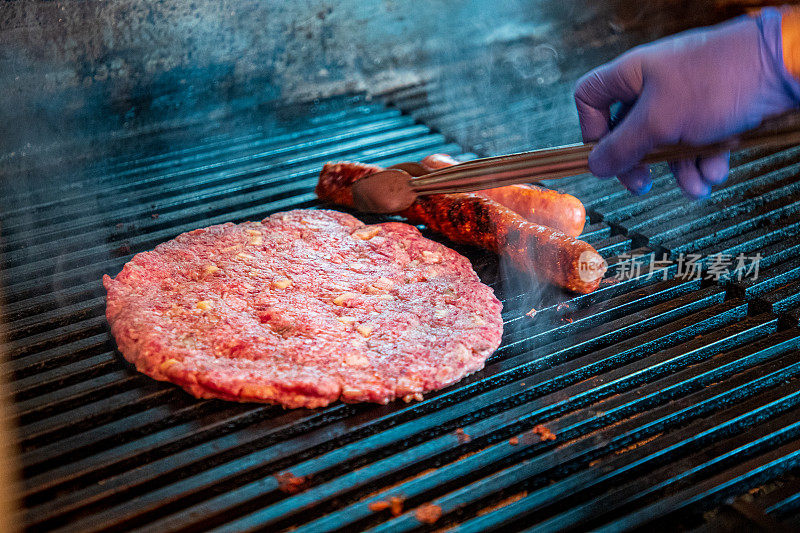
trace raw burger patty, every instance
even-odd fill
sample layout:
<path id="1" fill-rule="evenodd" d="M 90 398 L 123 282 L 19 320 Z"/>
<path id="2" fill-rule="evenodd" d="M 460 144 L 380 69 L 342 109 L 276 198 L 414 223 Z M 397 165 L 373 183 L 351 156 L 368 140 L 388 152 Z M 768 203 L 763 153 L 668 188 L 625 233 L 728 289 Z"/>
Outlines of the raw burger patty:
<path id="1" fill-rule="evenodd" d="M 291 407 L 320 407 L 339 399 L 348 402 L 387 402 L 400 396 L 408 400 L 446 386 L 483 367 L 485 359 L 498 347 L 502 335 L 501 306 L 490 288 L 480 282 L 467 259 L 444 246 L 424 238 L 414 226 L 393 222 L 367 226 L 347 213 L 321 210 L 298 210 L 272 215 L 261 222 L 229 223 L 189 232 L 131 259 L 116 278 L 103 277 L 107 293 L 107 317 L 121 352 L 138 370 L 154 378 L 174 382 L 197 397 L 278 403 Z"/>

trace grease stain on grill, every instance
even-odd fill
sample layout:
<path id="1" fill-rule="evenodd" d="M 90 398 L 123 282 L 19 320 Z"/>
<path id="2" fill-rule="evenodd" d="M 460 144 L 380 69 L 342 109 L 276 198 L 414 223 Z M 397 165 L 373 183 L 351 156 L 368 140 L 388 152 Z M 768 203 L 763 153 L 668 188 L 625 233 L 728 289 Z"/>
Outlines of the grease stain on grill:
<path id="1" fill-rule="evenodd" d="M 124 242 L 123 244 L 113 249 L 112 252 L 115 256 L 120 257 L 125 257 L 131 254 L 131 249 L 130 244 Z"/>
<path id="2" fill-rule="evenodd" d="M 427 503 L 418 507 L 415 511 L 415 516 L 417 520 L 424 524 L 430 525 L 436 523 L 442 515 L 442 508 L 436 505 Z"/>
<path id="3" fill-rule="evenodd" d="M 524 498 L 528 495 L 528 491 L 521 491 L 519 492 L 507 497 L 492 505 L 481 509 L 476 512 L 476 516 L 481 516 L 486 515 L 501 508 L 505 507 L 520 500 Z"/>
<path id="4" fill-rule="evenodd" d="M 455 432 L 456 434 L 457 439 L 460 444 L 469 443 L 471 440 L 471 436 L 468 434 L 464 432 L 463 428 L 457 428 Z"/>
<path id="5" fill-rule="evenodd" d="M 278 484 L 278 489 L 285 494 L 293 495 L 303 491 L 307 486 L 310 480 L 310 476 L 295 476 L 289 472 L 284 472 L 274 476 Z"/>

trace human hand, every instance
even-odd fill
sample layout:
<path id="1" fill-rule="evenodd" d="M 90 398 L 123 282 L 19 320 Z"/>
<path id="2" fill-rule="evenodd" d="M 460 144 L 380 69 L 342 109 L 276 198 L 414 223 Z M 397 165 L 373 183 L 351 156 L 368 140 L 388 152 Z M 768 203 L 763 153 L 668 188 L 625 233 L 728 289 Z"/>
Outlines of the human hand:
<path id="1" fill-rule="evenodd" d="M 756 126 L 765 118 L 796 107 L 800 101 L 800 84 L 784 67 L 781 40 L 781 13 L 775 9 L 764 9 L 758 17 L 743 17 L 712 27 L 689 31 L 636 48 L 584 75 L 576 85 L 575 98 L 584 142 L 600 141 L 589 157 L 589 167 L 594 174 L 601 177 L 617 176 L 633 194 L 644 194 L 652 185 L 648 167 L 640 161 L 656 147 L 679 143 L 698 145 L 719 141 Z M 725 182 L 729 169 L 729 152 L 708 157 L 672 162 L 670 167 L 679 185 L 689 197 L 699 198 L 709 195 L 712 186 Z M 610 107 L 619 101 L 626 112 L 619 125 L 610 130 Z"/>

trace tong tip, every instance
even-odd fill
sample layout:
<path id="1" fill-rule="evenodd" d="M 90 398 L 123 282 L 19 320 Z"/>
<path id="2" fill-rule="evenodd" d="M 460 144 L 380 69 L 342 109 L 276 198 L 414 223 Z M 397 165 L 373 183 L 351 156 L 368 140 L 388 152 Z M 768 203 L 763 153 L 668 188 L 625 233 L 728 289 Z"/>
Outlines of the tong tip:
<path id="1" fill-rule="evenodd" d="M 417 197 L 410 183 L 411 176 L 403 170 L 393 169 L 381 171 L 365 177 L 355 182 L 352 187 L 354 206 L 360 211 L 365 212 L 386 214 L 399 212 L 411 206 Z"/>

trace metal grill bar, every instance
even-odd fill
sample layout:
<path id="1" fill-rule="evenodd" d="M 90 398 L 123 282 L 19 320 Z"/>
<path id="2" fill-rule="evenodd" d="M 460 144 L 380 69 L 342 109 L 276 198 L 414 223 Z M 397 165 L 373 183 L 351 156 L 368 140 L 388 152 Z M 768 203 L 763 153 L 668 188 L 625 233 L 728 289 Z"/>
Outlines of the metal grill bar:
<path id="1" fill-rule="evenodd" d="M 133 238 L 129 235 L 108 239 L 108 244 L 72 253 L 68 252 L 57 266 L 50 258 L 7 269 L 2 273 L 6 279 L 29 278 L 33 272 L 38 277 L 56 275 L 56 265 L 59 269 L 59 278 L 70 270 L 79 269 L 81 273 L 87 273 L 86 266 L 91 264 L 92 274 L 84 275 L 84 279 L 96 279 L 95 272 L 102 273 L 121 267 L 131 256 L 123 253 L 123 260 L 111 260 L 98 264 L 98 255 L 108 257 L 111 244 L 123 245 L 124 251 L 139 251 L 147 249 L 164 240 L 196 227 L 197 223 L 181 223 L 186 218 L 181 218 L 177 213 L 173 223 L 160 231 L 152 231 Z M 311 191 L 320 163 L 315 163 L 303 171 L 281 175 L 283 181 L 295 180 L 288 192 L 295 192 L 294 196 L 285 195 L 281 199 L 269 201 L 274 193 L 264 186 L 271 184 L 271 180 L 251 185 L 261 190 L 257 195 L 233 199 L 242 203 L 231 205 L 231 200 L 218 204 L 218 210 L 214 211 L 214 204 L 203 204 L 207 209 L 198 213 L 196 204 L 192 206 L 193 218 L 211 224 L 232 220 L 241 220 L 268 212 L 311 205 L 316 197 Z M 376 157 L 389 164 L 396 160 L 447 147 L 438 135 L 427 135 L 402 143 L 397 143 L 384 149 L 372 148 L 328 154 L 325 159 L 351 158 L 374 162 Z M 12 303 L 33 295 L 30 289 L 41 288 L 39 278 L 15 283 L 6 283 L 6 300 Z M 163 227 L 165 223 L 152 220 L 143 226 Z M 63 285 L 74 285 L 74 279 L 64 279 Z M 106 226 L 115 226 L 116 220 L 106 220 Z M 301 176 L 306 179 L 297 181 Z"/>
<path id="2" fill-rule="evenodd" d="M 119 482 L 119 487 L 128 487 L 133 480 L 131 477 L 141 480 L 144 474 L 141 469 L 136 471 L 135 476 L 128 476 L 129 478 Z M 162 476 L 164 473 L 163 467 L 157 464 L 153 466 L 153 473 L 157 476 Z M 85 494 L 79 494 L 74 497 L 81 501 L 86 501 Z M 304 441 L 306 437 L 302 439 L 298 439 L 302 442 L 297 442 L 294 446 L 290 446 L 289 449 L 294 449 Z M 224 470 L 230 474 L 232 470 L 231 465 L 225 465 Z M 316 458 L 310 462 L 315 465 L 320 465 L 319 458 Z M 398 438 L 402 439 L 403 435 L 396 435 L 390 439 L 394 442 Z M 484 400 L 479 402 L 479 405 L 491 404 L 491 401 Z M 42 516 L 42 510 L 37 508 L 35 512 L 37 516 Z M 416 429 L 418 426 L 419 422 L 417 420 L 410 425 Z M 296 472 L 294 468 L 293 471 L 296 475 L 306 475 L 301 472 L 303 471 Z M 586 365 L 576 364 L 577 368 L 583 369 Z M 174 466 L 175 465 L 174 458 L 168 463 Z M 470 408 L 473 406 L 462 406 L 460 407 L 463 411 L 465 407 Z M 332 460 L 330 464 L 335 465 L 338 461 Z M 436 424 L 440 420 L 432 420 L 431 423 Z M 154 501 L 158 503 L 160 498 L 156 496 Z M 59 506 L 59 508 L 63 510 L 63 500 Z M 241 488 L 235 494 L 242 494 Z M 693 317 L 692 324 L 698 321 Z M 359 447 L 363 447 L 363 443 L 359 443 Z M 218 449 L 218 445 L 213 448 Z M 139 501 L 139 505 L 144 502 Z M 641 345 L 641 343 L 636 343 L 637 345 Z M 108 487 L 107 483 L 104 487 Z M 697 331 L 696 329 L 691 332 Z"/>
<path id="3" fill-rule="evenodd" d="M 592 381 L 578 383 L 573 391 L 569 389 L 540 398 L 532 405 L 526 405 L 478 423 L 464 426 L 464 431 L 473 437 L 474 446 L 479 445 L 487 432 L 496 432 L 499 427 L 503 432 L 487 442 L 509 437 L 532 426 L 536 423 L 551 419 L 553 415 L 580 406 L 582 401 L 595 401 L 612 392 L 619 393 L 622 389 L 615 388 L 618 382 L 610 376 L 610 379 L 596 379 L 592 388 Z M 426 465 L 415 466 L 414 461 L 440 451 L 429 442 L 422 445 L 417 453 L 413 449 L 404 454 L 414 457 L 407 463 L 401 462 L 398 456 L 393 456 L 383 465 L 379 463 L 344 476 L 331 483 L 330 496 L 319 488 L 310 489 L 303 500 L 310 503 L 304 505 L 300 502 L 276 506 L 274 510 L 269 508 L 259 511 L 255 515 L 225 526 L 230 530 L 270 527 L 282 527 L 283 523 L 278 521 L 288 513 L 302 513 L 306 516 L 313 512 L 311 506 L 328 497 L 346 498 L 340 491 L 351 491 L 359 486 L 369 484 L 371 471 L 383 477 L 389 469 L 402 469 L 406 477 Z M 440 470 L 426 475 L 437 477 L 441 485 L 446 486 L 445 480 L 452 480 L 453 471 L 444 473 Z M 439 437 L 443 447 L 458 445 L 457 435 L 449 434 Z M 406 497 L 413 496 L 400 485 L 381 495 L 398 494 Z M 480 468 L 484 470 L 496 461 L 487 459 L 488 450 L 484 450 Z M 507 453 L 518 449 L 504 441 L 491 450 L 499 448 Z M 206 506 L 195 510 L 207 517 L 215 510 Z M 298 468 L 292 470 L 299 475 L 306 475 L 306 469 Z M 244 489 L 238 489 L 233 497 L 242 498 Z M 633 386 L 632 382 L 624 378 L 624 389 Z M 463 464 L 459 464 L 459 475 L 463 474 Z M 315 469 L 319 467 L 316 461 L 309 466 Z M 351 516 L 351 512 L 343 511 L 338 514 Z M 338 523 L 337 528 L 346 527 L 344 523 Z M 310 525 L 309 530 L 315 530 L 317 525 Z M 511 428 L 502 428 L 508 424 L 512 424 Z M 231 494 L 224 499 L 230 500 Z M 365 505 L 361 502 L 362 512 Z M 561 431 L 556 425 L 555 431 Z M 571 438 L 568 433 L 564 438 Z M 609 392 L 602 393 L 603 388 Z M 392 527 L 387 522 L 386 527 Z M 619 374 L 624 375 L 622 369 Z"/>
<path id="4" fill-rule="evenodd" d="M 513 88 L 513 95 L 505 84 L 491 89 L 483 87 L 478 90 L 469 84 L 459 84 L 457 76 L 442 80 L 437 80 L 405 93 L 398 92 L 384 96 L 387 100 L 420 121 L 450 135 L 455 141 L 471 150 L 488 155 L 526 150 L 534 146 L 541 147 L 579 142 L 579 137 L 572 95 L 572 82 L 567 78 L 542 88 L 526 82 Z M 493 105 L 487 105 L 487 98 L 493 98 Z M 536 117 L 533 122 L 527 117 Z"/>
<path id="5" fill-rule="evenodd" d="M 727 185 L 713 193 L 709 199 L 689 210 L 668 172 L 661 166 L 653 176 L 653 188 L 645 198 L 633 198 L 613 182 L 580 176 L 559 180 L 559 189 L 576 195 L 583 200 L 593 220 L 600 219 L 631 238 L 632 247 L 648 245 L 660 257 L 664 251 L 675 258 L 680 254 L 696 253 L 706 265 L 713 254 L 760 254 L 762 270 L 757 280 L 741 279 L 735 270 L 719 281 L 729 288 L 730 295 L 750 300 L 753 312 L 763 311 L 783 315 L 787 325 L 796 326 L 800 321 L 800 284 L 796 262 L 796 252 L 800 251 L 800 217 L 796 200 L 799 150 L 795 148 L 778 152 L 767 150 L 751 150 L 734 154 L 731 161 L 733 169 Z M 415 116 L 429 116 L 435 122 L 441 110 L 450 113 L 444 106 L 428 96 L 428 86 L 422 85 L 407 91 L 386 96 L 390 102 Z M 519 149 L 502 132 L 502 125 L 488 132 L 487 150 L 479 146 L 473 148 L 483 156 Z M 464 134 L 464 124 L 441 122 L 437 124 L 439 130 L 456 138 Z M 464 88 L 459 87 L 448 92 L 456 109 Z M 546 131 L 536 146 L 557 142 L 556 136 Z M 519 502 L 508 506 L 508 520 L 514 520 Z M 481 518 L 474 522 L 499 527 L 500 522 Z M 617 527 L 632 527 L 641 522 L 616 522 Z M 648 517 L 669 512 L 659 508 Z M 491 113 L 475 122 L 491 121 Z M 643 521 L 648 514 L 637 511 L 637 516 Z M 491 108 L 483 101 L 474 107 Z M 516 521 L 514 527 L 522 527 L 526 522 Z M 706 506 L 717 500 L 705 498 Z M 563 518 L 560 524 L 569 523 L 569 517 Z M 779 463 L 787 470 L 791 463 Z M 429 91 L 437 95 L 437 88 L 431 87 Z"/>
<path id="6" fill-rule="evenodd" d="M 472 530 L 509 523 L 553 504 L 558 498 L 565 499 L 598 485 L 615 486 L 615 478 L 629 476 L 634 469 L 651 468 L 653 463 L 673 462 L 677 454 L 714 441 L 735 428 L 740 432 L 769 417 L 774 417 L 797 404 L 798 387 L 796 382 L 791 393 L 771 402 L 777 391 L 755 397 L 765 404 L 750 412 L 739 414 L 740 406 L 731 413 L 725 411 L 712 418 L 701 418 L 705 414 L 718 411 L 728 398 L 742 392 L 742 388 L 730 390 L 714 395 L 714 389 L 704 389 L 702 384 L 726 374 L 715 369 L 709 373 L 700 374 L 687 381 L 669 384 L 662 380 L 656 382 L 663 390 L 655 385 L 648 387 L 654 397 L 670 398 L 674 405 L 649 409 L 645 415 L 630 422 L 599 430 L 570 442 L 567 448 L 546 446 L 530 438 L 526 445 L 549 449 L 529 462 L 516 465 L 437 499 L 435 503 L 448 513 L 456 513 L 480 506 L 480 502 L 494 499 L 509 487 L 542 487 L 535 491 L 528 491 L 525 497 L 492 517 L 478 518 L 464 524 L 463 529 Z M 600 425 L 604 417 L 614 418 L 612 413 L 635 408 L 634 404 L 652 402 L 652 397 L 637 393 L 618 396 L 611 401 L 596 406 L 598 415 L 582 421 L 573 421 L 567 416 L 558 435 L 568 436 L 582 425 Z M 382 525 L 381 529 L 404 531 L 419 525 L 411 512 L 402 517 Z M 559 477 L 559 471 L 568 472 L 580 467 L 579 473 L 571 473 L 554 484 L 542 482 L 541 478 Z M 505 442 L 493 448 L 510 453 L 514 449 Z M 307 530 L 328 530 L 320 523 L 307 525 Z M 665 429 L 676 424 L 682 426 L 680 431 L 665 433 Z M 682 389 L 682 393 L 693 392 L 685 397 L 674 397 L 671 393 Z M 436 475 L 454 474 L 451 468 L 442 468 Z M 765 358 L 768 354 L 756 352 L 750 356 Z M 624 403 L 626 399 L 634 398 L 633 405 Z M 729 372 L 735 372 L 736 367 L 731 363 Z M 322 519 L 330 524 L 333 516 Z M 562 523 L 579 524 L 584 520 L 577 521 Z M 773 353 L 779 348 L 772 344 Z M 601 514 L 596 507 L 594 515 Z M 728 420 L 724 417 L 738 415 Z M 568 467 L 569 462 L 577 465 Z"/>
<path id="7" fill-rule="evenodd" d="M 101 156 L 85 162 L 84 171 L 68 180 L 59 180 L 59 190 L 66 191 L 109 181 L 127 176 L 118 172 L 128 169 L 135 173 L 185 164 L 194 159 L 215 159 L 224 152 L 214 152 L 220 148 L 232 152 L 248 150 L 253 147 L 279 145 L 283 143 L 301 143 L 304 138 L 315 133 L 336 132 L 337 128 L 397 116 L 398 112 L 379 105 L 366 104 L 363 96 L 342 98 L 333 98 L 312 109 L 302 109 L 305 118 L 292 117 L 287 120 L 279 120 L 276 116 L 260 114 L 257 120 L 243 125 L 241 120 L 222 124 L 223 116 L 219 122 L 206 119 L 200 123 L 180 125 L 172 129 L 141 130 L 122 138 L 113 135 L 112 140 L 97 139 L 89 146 L 84 142 L 80 149 L 94 148 Z M 42 192 L 34 181 L 26 184 L 26 189 L 8 198 L 19 201 L 28 196 L 36 196 Z M 45 172 L 50 167 L 60 167 L 60 161 L 54 163 L 45 157 L 43 162 L 35 161 L 26 170 Z M 309 107 L 301 105 L 279 107 L 271 111 L 290 117 L 292 109 Z M 233 133 L 225 131 L 209 138 L 208 133 L 232 125 L 235 129 Z M 17 204 L 11 212 L 22 212 L 28 209 Z M 13 177 L 13 170 L 8 169 L 6 176 Z M 80 151 L 73 148 L 71 154 L 80 155 Z"/>
<path id="8" fill-rule="evenodd" d="M 298 143 L 291 143 L 274 149 L 251 154 L 236 152 L 233 158 L 216 158 L 203 164 L 191 165 L 165 173 L 145 173 L 145 178 L 121 181 L 113 176 L 108 181 L 116 184 L 97 184 L 102 188 L 99 196 L 97 191 L 60 199 L 49 204 L 31 206 L 33 210 L 45 207 L 52 209 L 57 216 L 30 218 L 31 209 L 21 213 L 22 219 L 12 213 L 3 217 L 10 230 L 49 226 L 58 222 L 71 221 L 70 210 L 63 212 L 55 211 L 57 207 L 85 200 L 89 196 L 127 206 L 136 199 L 145 202 L 153 198 L 180 191 L 198 192 L 209 185 L 218 184 L 228 184 L 270 169 L 294 165 L 301 162 L 327 160 L 333 153 L 344 153 L 373 144 L 378 146 L 395 141 L 401 141 L 428 132 L 423 126 L 415 125 L 406 117 L 394 117 L 375 123 L 371 123 L 331 136 L 331 132 L 323 132 L 313 139 Z M 154 187 L 164 194 L 152 194 Z M 137 170 L 132 176 L 139 176 Z M 298 159 L 298 153 L 304 154 Z M 145 196 L 148 191 L 152 196 Z M 122 193 L 127 196 L 119 198 Z"/>
<path id="9" fill-rule="evenodd" d="M 460 148 L 399 112 L 355 97 L 322 102 L 307 115 L 279 121 L 270 109 L 263 128 L 197 125 L 197 131 L 214 133 L 204 141 L 172 127 L 146 141 L 131 136 L 118 156 L 94 155 L 53 198 L 42 188 L 12 197 L 14 211 L 2 214 L 2 254 L 10 360 L 0 370 L 11 378 L 20 423 L 26 527 L 37 530 L 82 531 L 300 528 L 309 531 L 366 529 L 419 530 L 415 509 L 428 501 L 440 506 L 444 515 L 435 526 L 474 530 L 528 527 L 535 520 L 557 525 L 567 517 L 577 525 L 637 524 L 645 517 L 701 508 L 791 470 L 800 395 L 799 330 L 779 320 L 776 312 L 792 312 L 799 268 L 791 254 L 800 244 L 785 241 L 800 225 L 793 217 L 784 218 L 779 227 L 759 224 L 793 212 L 797 151 L 738 153 L 731 191 L 714 197 L 720 216 L 709 209 L 683 213 L 666 175 L 656 178 L 657 204 L 637 204 L 618 188 L 597 180 L 565 179 L 591 210 L 584 237 L 608 259 L 612 278 L 630 251 L 645 265 L 654 254 L 681 249 L 764 250 L 766 278 L 748 284 L 653 278 L 646 273 L 604 284 L 593 294 L 577 296 L 511 279 L 495 257 L 459 246 L 504 303 L 504 340 L 483 370 L 414 404 L 337 405 L 314 411 L 196 400 L 171 385 L 155 382 L 134 372 L 115 351 L 105 325 L 101 274 L 116 273 L 133 254 L 201 225 L 260 218 L 275 210 L 318 206 L 312 191 L 320 165 L 328 159 L 352 159 L 388 164 L 420 158 L 434 151 L 457 153 Z M 392 97 L 412 99 L 418 112 L 443 127 L 484 123 L 488 134 L 505 135 L 502 122 L 515 113 L 559 114 L 529 99 L 499 113 L 478 111 L 443 100 L 427 112 L 420 87 Z M 405 513 L 371 512 L 368 503 L 393 496 L 404 498 Z M 309 476 L 302 493 L 283 494 L 275 475 Z M 540 442 L 529 430 L 542 423 L 558 435 L 556 442 Z M 794 494 L 786 494 L 772 506 L 789 514 Z M 695 241 L 671 243 L 691 226 Z M 743 222 L 749 209 L 760 210 L 755 223 Z M 658 207 L 651 221 L 644 214 L 649 205 Z M 746 461 L 739 470 L 726 457 Z"/>

